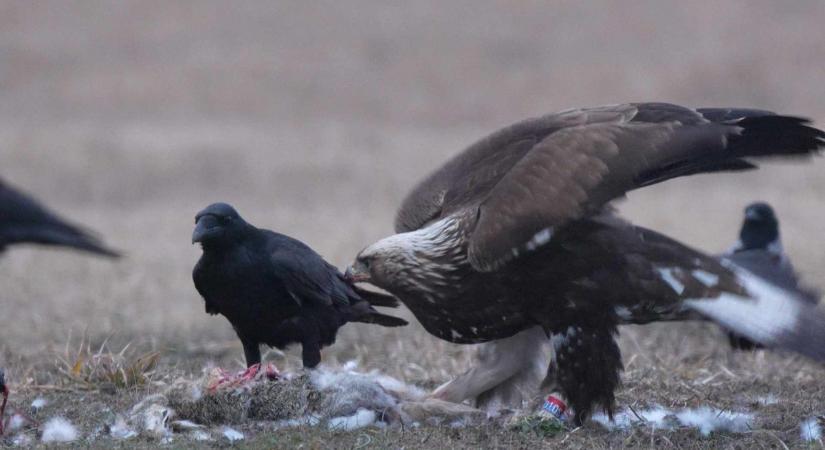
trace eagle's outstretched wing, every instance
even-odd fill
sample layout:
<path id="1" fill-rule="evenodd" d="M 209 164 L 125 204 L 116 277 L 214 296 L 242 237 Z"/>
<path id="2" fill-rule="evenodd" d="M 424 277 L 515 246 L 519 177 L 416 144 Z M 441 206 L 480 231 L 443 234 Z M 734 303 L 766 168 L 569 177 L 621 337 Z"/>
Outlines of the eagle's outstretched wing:
<path id="1" fill-rule="evenodd" d="M 734 109 L 690 109 L 668 104 L 645 103 L 612 106 L 568 111 L 522 122 L 501 130 L 467 149 L 419 185 L 404 202 L 396 220 L 396 228 L 400 231 L 415 229 L 434 219 L 468 208 L 476 208 L 474 222 L 470 224 L 469 260 L 480 271 L 495 270 L 522 253 L 550 239 L 555 228 L 598 212 L 609 202 L 634 189 L 688 174 L 755 168 L 746 158 L 764 156 L 805 156 L 825 146 L 825 133 L 808 125 L 808 120 L 756 110 Z"/>

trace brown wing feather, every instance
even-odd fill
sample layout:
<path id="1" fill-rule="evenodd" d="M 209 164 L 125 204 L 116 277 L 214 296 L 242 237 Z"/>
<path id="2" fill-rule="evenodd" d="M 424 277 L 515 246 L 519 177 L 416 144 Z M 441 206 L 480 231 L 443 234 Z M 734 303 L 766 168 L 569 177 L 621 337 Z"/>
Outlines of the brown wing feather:
<path id="1" fill-rule="evenodd" d="M 638 111 L 635 105 L 615 105 L 586 109 L 572 110 L 525 120 L 504 128 L 486 137 L 467 148 L 419 183 L 406 197 L 396 216 L 395 229 L 399 233 L 415 230 L 433 220 L 472 204 L 478 204 L 503 176 L 530 151 L 534 145 L 555 131 L 588 123 L 611 122 L 630 119 Z"/>
<path id="2" fill-rule="evenodd" d="M 470 242 L 469 257 L 474 266 L 481 270 L 491 270 L 518 255 L 513 252 L 544 228 L 554 228 L 598 211 L 608 202 L 633 188 L 640 168 L 659 164 L 662 155 L 656 153 L 673 139 L 675 124 L 638 124 L 621 123 L 588 125 L 563 129 L 553 134 L 537 145 L 502 178 L 480 206 L 477 223 Z M 717 145 L 722 146 L 721 138 L 717 138 Z"/>
<path id="3" fill-rule="evenodd" d="M 503 129 L 469 147 L 423 181 L 406 198 L 396 218 L 396 232 L 403 232 L 417 229 L 436 219 L 464 210 L 473 210 L 467 217 L 475 217 L 469 251 L 470 261 L 477 270 L 494 270 L 517 256 L 536 233 L 597 212 L 613 199 L 623 196 L 627 191 L 681 176 L 710 172 L 748 170 L 756 166 L 741 158 L 780 155 L 806 156 L 825 144 L 825 133 L 809 126 L 804 119 L 775 115 L 765 111 L 740 109 L 712 109 L 694 110 L 675 105 L 659 103 L 641 103 L 571 110 L 521 122 Z"/>
<path id="4" fill-rule="evenodd" d="M 654 123 L 639 120 L 643 111 L 647 120 L 657 119 L 650 111 L 641 108 L 634 118 L 613 123 L 597 123 L 565 128 L 550 135 L 536 145 L 496 183 L 480 204 L 475 225 L 470 239 L 469 258 L 475 269 L 483 271 L 495 270 L 536 244 L 530 242 L 538 232 L 549 228 L 549 232 L 569 222 L 598 212 L 611 200 L 621 197 L 628 191 L 684 175 L 725 170 L 744 170 L 756 167 L 741 158 L 768 156 L 807 156 L 825 145 L 825 132 L 806 126 L 805 120 L 783 116 L 761 116 L 747 118 L 728 123 L 717 123 L 685 116 L 696 120 L 670 120 Z M 673 110 L 667 110 L 658 117 L 673 119 Z"/>

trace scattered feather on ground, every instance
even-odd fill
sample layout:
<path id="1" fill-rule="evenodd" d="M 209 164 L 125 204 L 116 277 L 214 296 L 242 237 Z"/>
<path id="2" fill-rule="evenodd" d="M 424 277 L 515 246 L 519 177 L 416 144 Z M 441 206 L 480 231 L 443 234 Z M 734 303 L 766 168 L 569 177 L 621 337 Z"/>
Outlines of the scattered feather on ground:
<path id="1" fill-rule="evenodd" d="M 821 440 L 822 436 L 822 428 L 817 418 L 811 418 L 806 420 L 800 424 L 800 434 L 802 441 L 807 442 L 813 442 Z"/>
<path id="2" fill-rule="evenodd" d="M 179 380 L 165 392 L 168 406 L 175 411 L 178 418 L 209 426 L 242 423 L 248 420 L 275 421 L 279 427 L 314 425 L 324 422 L 331 428 L 355 429 L 376 423 L 390 424 L 397 423 L 465 424 L 476 423 L 486 418 L 484 413 L 472 407 L 425 399 L 424 390 L 376 371 L 359 372 L 350 363 L 340 369 L 321 368 L 308 373 L 287 374 L 275 380 L 257 377 L 251 382 L 222 389 L 210 389 L 215 369 L 210 370 L 198 381 Z"/>
<path id="3" fill-rule="evenodd" d="M 615 415 L 612 422 L 605 414 L 600 413 L 593 416 L 593 420 L 609 430 L 626 430 L 634 426 L 647 426 L 669 430 L 681 427 L 697 428 L 702 435 L 707 436 L 716 431 L 723 431 L 737 433 L 743 433 L 751 430 L 754 423 L 754 414 L 749 412 L 738 412 L 722 410 L 705 406 L 694 408 L 688 408 L 677 410 L 657 406 L 652 408 L 636 410 L 624 409 Z"/>
<path id="4" fill-rule="evenodd" d="M 46 443 L 55 442 L 71 442 L 77 440 L 80 435 L 74 425 L 64 418 L 60 417 L 55 417 L 46 422 L 43 426 L 42 442 Z"/>

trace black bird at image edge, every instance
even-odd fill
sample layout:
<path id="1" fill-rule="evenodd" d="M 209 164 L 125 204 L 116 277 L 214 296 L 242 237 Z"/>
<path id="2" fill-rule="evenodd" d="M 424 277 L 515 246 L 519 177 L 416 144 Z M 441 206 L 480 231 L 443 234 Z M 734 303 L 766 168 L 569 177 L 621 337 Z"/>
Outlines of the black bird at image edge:
<path id="1" fill-rule="evenodd" d="M 68 222 L 49 210 L 32 197 L 22 192 L 0 179 L 0 254 L 10 245 L 33 244 L 70 248 L 97 255 L 114 258 L 119 256 L 118 252 L 109 248 L 90 231 Z M 5 382 L 5 374 L 0 367 L 0 395 L 2 395 L 2 407 L 0 407 L 0 436 L 3 430 L 3 413 L 9 392 Z"/>
<path id="2" fill-rule="evenodd" d="M 118 252 L 108 248 L 91 232 L 79 226 L 71 224 L 46 208 L 33 198 L 16 189 L 0 180 L 0 252 L 10 245 L 26 243 L 66 247 L 108 257 L 118 257 Z"/>

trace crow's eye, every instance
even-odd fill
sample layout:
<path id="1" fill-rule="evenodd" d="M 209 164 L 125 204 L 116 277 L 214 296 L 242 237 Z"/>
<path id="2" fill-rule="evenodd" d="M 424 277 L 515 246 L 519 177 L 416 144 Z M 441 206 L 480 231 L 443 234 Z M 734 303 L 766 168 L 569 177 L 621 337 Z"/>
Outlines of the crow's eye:
<path id="1" fill-rule="evenodd" d="M 224 216 L 221 218 L 221 222 L 225 224 L 227 224 L 231 222 L 232 221 L 232 217 L 230 216 Z"/>

